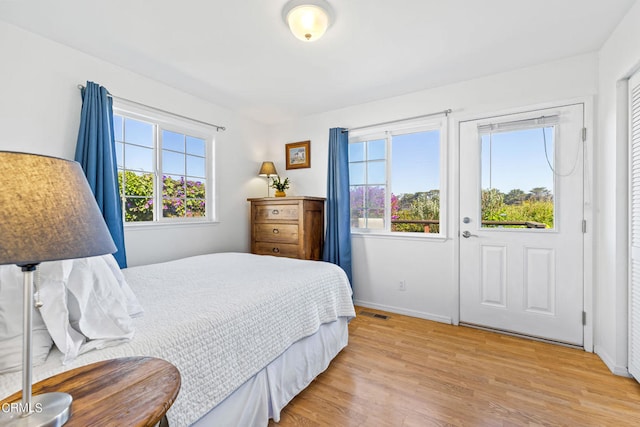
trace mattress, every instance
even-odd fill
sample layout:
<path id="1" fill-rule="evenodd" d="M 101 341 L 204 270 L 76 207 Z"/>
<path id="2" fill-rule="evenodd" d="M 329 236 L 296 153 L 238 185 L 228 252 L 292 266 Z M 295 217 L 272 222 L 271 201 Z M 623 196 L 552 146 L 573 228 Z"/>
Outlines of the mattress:
<path id="1" fill-rule="evenodd" d="M 34 369 L 33 378 L 38 381 L 65 370 L 106 359 L 137 355 L 158 357 L 172 362 L 181 371 L 182 385 L 179 396 L 167 415 L 172 426 L 184 426 L 192 424 L 277 358 L 294 343 L 317 332 L 321 325 L 355 316 L 348 279 L 342 270 L 334 264 L 238 253 L 223 253 L 193 257 L 165 263 L 130 268 L 123 271 L 128 282 L 145 309 L 144 317 L 134 319 L 136 330 L 134 338 L 128 343 L 83 354 L 70 364 L 62 366 L 60 352 L 54 348 L 44 364 Z M 0 376 L 0 395 L 8 395 L 20 389 L 20 372 Z"/>

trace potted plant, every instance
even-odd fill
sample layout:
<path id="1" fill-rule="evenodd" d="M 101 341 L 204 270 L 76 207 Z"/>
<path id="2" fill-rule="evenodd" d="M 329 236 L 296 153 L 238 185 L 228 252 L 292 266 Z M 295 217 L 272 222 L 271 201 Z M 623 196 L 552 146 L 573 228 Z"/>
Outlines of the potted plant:
<path id="1" fill-rule="evenodd" d="M 285 178 L 283 181 L 278 175 L 276 178 L 272 178 L 272 182 L 271 187 L 275 189 L 275 197 L 282 197 L 286 196 L 285 190 L 289 188 L 289 178 Z"/>

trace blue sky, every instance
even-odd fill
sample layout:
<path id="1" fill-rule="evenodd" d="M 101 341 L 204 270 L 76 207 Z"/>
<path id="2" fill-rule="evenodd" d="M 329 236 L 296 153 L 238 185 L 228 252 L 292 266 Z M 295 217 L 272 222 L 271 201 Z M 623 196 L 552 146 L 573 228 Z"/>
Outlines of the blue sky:
<path id="1" fill-rule="evenodd" d="M 394 136 L 392 146 L 392 177 L 391 190 L 393 194 L 413 193 L 421 191 L 427 191 L 439 188 L 440 165 L 439 160 L 439 131 L 428 131 Z M 368 184 L 385 184 L 385 139 L 371 140 L 366 143 L 352 143 L 349 147 L 350 161 L 364 160 L 366 149 L 368 162 Z M 355 163 L 351 165 L 351 185 L 364 184 L 365 164 Z"/>
<path id="2" fill-rule="evenodd" d="M 163 173 L 177 179 L 183 176 L 202 179 L 206 177 L 205 157 L 205 140 L 173 132 L 162 130 L 162 137 L 163 150 L 162 155 Z M 127 169 L 142 172 L 153 172 L 154 157 L 153 148 L 153 128 L 151 124 L 136 120 L 125 118 L 123 128 L 123 117 L 114 115 L 114 132 L 116 141 L 124 141 L 129 144 L 116 143 L 117 151 L 118 165 L 122 167 L 123 155 L 126 159 Z"/>
<path id="3" fill-rule="evenodd" d="M 554 185 L 554 175 L 545 159 L 544 141 L 541 128 L 506 132 L 483 135 L 481 139 L 481 162 L 482 188 L 496 188 L 505 194 L 514 189 L 519 189 L 527 193 L 535 187 L 545 187 L 553 193 Z M 440 154 L 439 131 L 428 131 L 394 136 L 392 144 L 391 179 L 391 192 L 397 195 L 438 189 L 440 180 Z M 350 143 L 349 148 L 350 161 L 369 160 L 367 172 L 369 184 L 385 184 L 385 139 L 380 139 L 361 143 Z M 350 167 L 351 185 L 365 184 L 365 163 L 352 163 Z M 554 143 L 553 127 L 546 128 L 547 150 L 549 160 L 553 165 Z"/>
<path id="4" fill-rule="evenodd" d="M 519 189 L 527 193 L 535 187 L 545 187 L 553 193 L 554 187 L 554 175 L 548 164 L 545 156 L 544 141 L 541 128 L 497 133 L 482 136 L 482 189 L 495 188 L 506 194 L 513 189 Z M 547 143 L 547 154 L 549 158 L 549 162 L 553 165 L 554 146 L 553 127 L 546 127 L 545 131 Z"/>
<path id="5" fill-rule="evenodd" d="M 413 193 L 439 189 L 440 175 L 440 131 L 431 131 L 394 136 L 393 140 L 392 173 L 392 182 L 391 189 L 393 194 Z"/>

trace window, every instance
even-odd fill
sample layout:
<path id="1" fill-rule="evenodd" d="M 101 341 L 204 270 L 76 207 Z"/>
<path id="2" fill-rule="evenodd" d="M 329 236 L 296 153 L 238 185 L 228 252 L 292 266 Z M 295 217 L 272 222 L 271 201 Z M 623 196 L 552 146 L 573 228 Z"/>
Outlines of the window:
<path id="1" fill-rule="evenodd" d="M 178 223 L 204 221 L 210 221 L 214 219 L 212 202 L 213 198 L 213 130 L 206 126 L 196 125 L 187 120 L 164 114 L 126 107 L 114 106 L 114 130 L 116 146 L 119 186 L 125 223 Z"/>
<path id="2" fill-rule="evenodd" d="M 511 126 L 504 130 L 480 129 L 481 141 L 481 215 L 483 228 L 519 228 L 531 230 L 554 228 L 555 205 L 554 194 L 555 173 L 553 168 L 555 147 L 555 126 Z"/>
<path id="3" fill-rule="evenodd" d="M 384 129 L 370 129 L 350 133 L 349 150 L 351 225 L 353 231 L 364 231 L 402 233 L 442 234 L 440 220 L 441 216 L 442 166 L 442 152 L 444 119 L 436 121 L 398 125 Z"/>

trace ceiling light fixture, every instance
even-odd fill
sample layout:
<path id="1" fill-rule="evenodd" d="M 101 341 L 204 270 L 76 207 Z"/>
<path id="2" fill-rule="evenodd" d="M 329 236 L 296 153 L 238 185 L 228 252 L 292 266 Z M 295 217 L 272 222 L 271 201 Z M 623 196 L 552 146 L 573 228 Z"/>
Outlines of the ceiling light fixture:
<path id="1" fill-rule="evenodd" d="M 283 7 L 283 18 L 296 38 L 306 42 L 312 42 L 321 38 L 331 24 L 333 16 L 330 5 L 324 0 L 291 0 Z"/>

